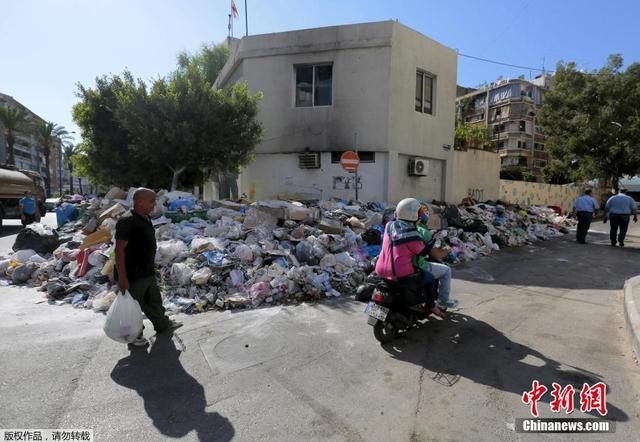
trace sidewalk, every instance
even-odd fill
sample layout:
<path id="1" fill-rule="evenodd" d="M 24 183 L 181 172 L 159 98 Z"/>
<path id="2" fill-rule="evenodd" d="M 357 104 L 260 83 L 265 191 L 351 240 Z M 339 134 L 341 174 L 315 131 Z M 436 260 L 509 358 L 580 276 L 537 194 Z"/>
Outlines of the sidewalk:
<path id="1" fill-rule="evenodd" d="M 629 331 L 633 347 L 636 354 L 636 358 L 640 361 L 640 276 L 637 276 L 626 281 L 624 288 L 624 298 L 625 318 L 628 331 Z"/>

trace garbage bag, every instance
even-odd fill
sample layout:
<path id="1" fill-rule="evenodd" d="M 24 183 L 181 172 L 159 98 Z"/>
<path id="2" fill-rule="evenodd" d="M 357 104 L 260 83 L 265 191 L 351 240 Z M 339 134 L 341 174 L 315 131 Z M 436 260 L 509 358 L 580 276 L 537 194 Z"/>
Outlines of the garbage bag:
<path id="1" fill-rule="evenodd" d="M 183 263 L 174 263 L 171 268 L 170 274 L 172 282 L 179 286 L 186 286 L 190 283 L 193 272 L 190 267 Z"/>
<path id="2" fill-rule="evenodd" d="M 212 274 L 211 269 L 207 267 L 203 267 L 192 274 L 191 278 L 191 282 L 196 285 L 202 285 L 207 284 Z"/>
<path id="3" fill-rule="evenodd" d="M 382 235 L 380 231 L 376 229 L 372 228 L 368 228 L 362 235 L 362 240 L 364 240 L 367 244 L 372 245 L 381 245 L 382 243 Z"/>
<path id="4" fill-rule="evenodd" d="M 105 296 L 97 295 L 94 299 L 92 305 L 94 312 L 107 312 L 115 300 L 119 296 L 114 292 L 108 292 L 103 295 Z"/>
<path id="5" fill-rule="evenodd" d="M 187 252 L 188 248 L 184 242 L 180 240 L 171 240 L 158 243 L 155 261 L 158 264 L 162 265 L 166 265 L 170 263 L 179 257 L 182 253 Z"/>
<path id="6" fill-rule="evenodd" d="M 31 249 L 40 254 L 46 254 L 51 253 L 58 248 L 60 244 L 57 233 L 53 230 L 45 231 L 36 230 L 29 228 L 25 228 L 19 232 L 12 248 L 15 251 L 29 249 Z"/>
<path id="7" fill-rule="evenodd" d="M 106 335 L 117 342 L 126 343 L 131 343 L 139 336 L 143 329 L 142 312 L 139 304 L 131 295 L 127 290 L 124 295 L 118 295 L 108 311 L 104 327 L 104 331 Z"/>
<path id="8" fill-rule="evenodd" d="M 21 284 L 28 281 L 32 277 L 33 273 L 38 269 L 37 264 L 33 263 L 28 263 L 23 265 L 16 268 L 12 276 L 13 283 L 17 284 Z"/>

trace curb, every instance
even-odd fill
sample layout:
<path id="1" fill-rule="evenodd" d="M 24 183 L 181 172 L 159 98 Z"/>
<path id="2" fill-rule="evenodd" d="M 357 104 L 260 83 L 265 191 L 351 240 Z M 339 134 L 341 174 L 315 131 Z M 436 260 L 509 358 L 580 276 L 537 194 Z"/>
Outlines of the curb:
<path id="1" fill-rule="evenodd" d="M 624 288 L 624 305 L 626 324 L 632 341 L 632 345 L 636 355 L 636 357 L 640 362 L 640 276 L 636 276 L 625 281 Z M 637 303 L 635 298 L 639 299 Z M 637 296 L 633 295 L 637 292 Z"/>

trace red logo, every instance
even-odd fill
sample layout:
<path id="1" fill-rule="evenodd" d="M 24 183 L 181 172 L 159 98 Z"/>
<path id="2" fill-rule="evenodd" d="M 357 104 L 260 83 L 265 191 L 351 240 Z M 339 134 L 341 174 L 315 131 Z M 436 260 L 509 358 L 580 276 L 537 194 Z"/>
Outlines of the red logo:
<path id="1" fill-rule="evenodd" d="M 538 417 L 539 415 L 537 407 L 537 403 L 544 395 L 548 390 L 546 386 L 540 385 L 538 381 L 534 380 L 532 383 L 532 387 L 531 391 L 523 393 L 522 398 L 522 402 L 527 405 L 530 405 L 530 411 L 533 417 Z"/>
<path id="2" fill-rule="evenodd" d="M 584 383 L 580 393 L 580 411 L 586 413 L 596 410 L 602 416 L 606 416 L 608 412 L 606 405 L 606 384 L 599 382 L 591 386 Z M 554 382 L 552 386 L 551 394 L 553 398 L 550 402 L 550 408 L 553 413 L 560 413 L 563 409 L 566 414 L 570 414 L 574 411 L 575 389 L 571 384 L 564 387 Z M 549 390 L 546 386 L 540 384 L 538 380 L 533 380 L 531 390 L 524 392 L 521 399 L 525 405 L 530 405 L 530 412 L 532 416 L 538 417 L 539 415 L 537 404 Z"/>

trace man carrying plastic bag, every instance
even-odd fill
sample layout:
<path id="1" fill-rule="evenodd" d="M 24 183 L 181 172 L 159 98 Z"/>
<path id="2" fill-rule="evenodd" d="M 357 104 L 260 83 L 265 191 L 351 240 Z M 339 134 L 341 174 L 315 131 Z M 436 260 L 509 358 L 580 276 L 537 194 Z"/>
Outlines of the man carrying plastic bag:
<path id="1" fill-rule="evenodd" d="M 171 320 L 165 315 L 161 294 L 155 276 L 155 263 L 156 245 L 155 230 L 148 215 L 154 210 L 156 202 L 156 195 L 154 191 L 144 188 L 138 188 L 133 195 L 133 208 L 119 219 L 116 226 L 116 271 L 118 283 L 122 296 L 126 298 L 128 293 L 138 302 L 141 309 L 152 323 L 157 334 L 182 327 L 181 323 Z M 140 330 L 138 337 L 129 343 L 136 346 L 145 346 L 149 344 Z"/>

